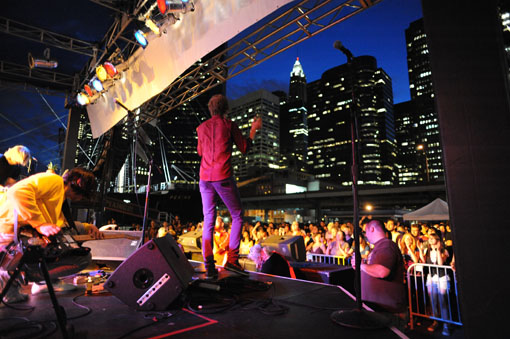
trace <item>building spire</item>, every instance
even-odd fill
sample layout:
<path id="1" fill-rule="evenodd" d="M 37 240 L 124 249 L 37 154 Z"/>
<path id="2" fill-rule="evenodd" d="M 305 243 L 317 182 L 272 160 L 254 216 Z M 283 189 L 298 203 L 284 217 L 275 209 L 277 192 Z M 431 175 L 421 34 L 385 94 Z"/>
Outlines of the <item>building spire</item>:
<path id="1" fill-rule="evenodd" d="M 291 77 L 296 76 L 304 78 L 305 76 L 303 69 L 299 61 L 299 57 L 297 57 L 296 61 L 293 67 L 293 69 L 290 75 Z"/>

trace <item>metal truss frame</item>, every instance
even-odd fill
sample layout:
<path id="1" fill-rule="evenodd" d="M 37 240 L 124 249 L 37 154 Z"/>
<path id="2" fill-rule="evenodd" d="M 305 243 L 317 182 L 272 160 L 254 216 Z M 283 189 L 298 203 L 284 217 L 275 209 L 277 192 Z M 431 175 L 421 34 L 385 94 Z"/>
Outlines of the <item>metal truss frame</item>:
<path id="1" fill-rule="evenodd" d="M 0 16 L 0 32 L 12 35 L 29 40 L 77 53 L 93 57 L 97 54 L 98 49 L 97 45 L 92 43 L 67 36 L 29 25 L 10 19 Z"/>
<path id="2" fill-rule="evenodd" d="M 304 0 L 283 8 L 283 12 L 274 18 L 264 20 L 246 33 L 242 33 L 242 36 L 234 38 L 234 42 L 227 48 L 208 60 L 199 63 L 182 75 L 167 88 L 148 102 L 144 104 L 142 110 L 147 116 L 147 121 L 155 119 L 212 88 L 280 53 L 375 5 L 383 0 Z"/>
<path id="3" fill-rule="evenodd" d="M 138 16 L 141 11 L 146 8 L 146 4 L 149 0 L 137 0 L 132 13 L 128 13 L 118 8 L 118 1 L 102 0 L 90 0 L 90 1 L 118 12 L 119 14 L 104 36 L 100 44 L 100 45 L 105 47 L 98 56 L 90 59 L 80 72 L 78 78 L 82 80 L 77 86 L 77 88 L 81 88 L 88 80 L 90 72 L 95 69 L 98 65 L 107 60 L 119 47 L 117 43 L 119 40 L 125 43 L 125 48 L 131 46 L 131 50 L 127 52 L 125 56 L 128 57 L 134 50 L 137 46 L 136 42 L 132 39 L 127 38 L 123 35 L 127 29 Z"/>
<path id="4" fill-rule="evenodd" d="M 49 85 L 52 84 L 54 88 L 59 88 L 63 90 L 69 90 L 73 87 L 75 76 L 56 72 L 41 68 L 35 68 L 31 69 L 28 65 L 22 65 L 0 60 L 0 74 L 4 74 L 16 78 L 24 78 L 45 83 Z"/>

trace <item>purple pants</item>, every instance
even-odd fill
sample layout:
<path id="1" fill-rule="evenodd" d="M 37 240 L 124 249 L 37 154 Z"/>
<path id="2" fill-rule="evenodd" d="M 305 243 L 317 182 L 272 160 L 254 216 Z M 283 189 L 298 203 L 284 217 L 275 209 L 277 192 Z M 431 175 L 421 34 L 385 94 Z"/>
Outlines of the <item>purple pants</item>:
<path id="1" fill-rule="evenodd" d="M 229 248 L 227 262 L 234 262 L 238 260 L 242 225 L 243 211 L 239 192 L 234 178 L 231 177 L 226 179 L 218 181 L 208 181 L 200 180 L 199 184 L 202 200 L 204 220 L 202 238 L 202 253 L 204 258 L 204 262 L 209 263 L 213 263 L 213 238 L 216 215 L 216 207 L 217 197 L 220 197 L 228 209 L 232 218 L 232 224 L 229 241 Z"/>

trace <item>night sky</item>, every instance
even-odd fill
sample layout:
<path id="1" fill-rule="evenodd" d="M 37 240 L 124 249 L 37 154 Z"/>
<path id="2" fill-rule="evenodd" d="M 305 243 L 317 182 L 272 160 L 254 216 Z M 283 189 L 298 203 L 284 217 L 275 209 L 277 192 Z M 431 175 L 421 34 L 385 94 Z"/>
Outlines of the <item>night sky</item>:
<path id="1" fill-rule="evenodd" d="M 379 66 L 387 72 L 393 81 L 394 103 L 410 100 L 409 84 L 407 70 L 405 32 L 411 22 L 422 17 L 421 4 L 420 0 L 384 0 L 378 4 L 344 21 L 296 46 L 233 78 L 228 84 L 227 93 L 230 98 L 236 99 L 253 90 L 264 88 L 271 91 L 278 90 L 288 91 L 290 76 L 296 57 L 299 58 L 308 82 L 314 81 L 320 78 L 323 72 L 338 65 L 346 63 L 346 57 L 338 50 L 333 48 L 334 41 L 338 40 L 356 56 L 369 55 L 376 57 Z"/>
<path id="2" fill-rule="evenodd" d="M 299 57 L 308 82 L 319 79 L 324 71 L 346 62 L 346 57 L 332 46 L 335 41 L 340 40 L 355 56 L 372 55 L 393 80 L 394 98 L 395 104 L 409 99 L 409 85 L 408 81 L 405 42 L 405 30 L 411 22 L 422 17 L 420 0 L 384 0 L 379 4 L 280 54 L 245 72 L 230 80 L 227 86 L 227 95 L 232 99 L 238 98 L 249 92 L 260 89 L 288 91 L 290 73 L 295 60 Z M 39 159 L 38 170 L 44 170 L 49 161 L 58 162 L 58 129 L 67 123 L 68 110 L 64 108 L 64 94 L 39 93 L 35 89 L 24 91 L 2 83 L 0 87 L 0 154 L 9 147 L 18 144 L 23 144 L 32 149 L 34 155 Z M 81 2 L 87 9 L 75 14 L 82 16 L 86 15 L 93 18 L 95 25 L 82 27 L 79 20 L 67 19 L 65 13 L 70 13 L 72 9 L 53 8 L 57 3 L 72 6 L 71 2 L 57 1 L 44 2 L 32 1 L 30 6 L 41 6 L 24 12 L 25 3 L 9 0 L 1 15 L 22 22 L 90 41 L 101 38 L 101 34 L 111 22 L 112 17 L 107 17 L 102 25 L 94 10 L 104 14 L 104 8 L 88 1 Z M 20 65 L 26 63 L 26 51 L 11 44 L 9 35 L 1 34 L 0 40 L 10 48 L 2 48 L 0 52 L 0 60 L 8 60 L 14 57 Z M 52 57 L 64 59 L 68 63 L 84 65 L 88 57 L 77 56 L 73 53 L 62 51 L 56 48 L 51 48 Z M 32 52 L 41 54 L 45 47 L 41 44 L 31 43 L 33 47 Z M 48 15 L 39 15 L 46 11 L 60 18 L 54 20 Z M 18 43 L 27 44 L 26 40 L 20 38 Z M 59 67 L 61 73 L 70 73 Z"/>

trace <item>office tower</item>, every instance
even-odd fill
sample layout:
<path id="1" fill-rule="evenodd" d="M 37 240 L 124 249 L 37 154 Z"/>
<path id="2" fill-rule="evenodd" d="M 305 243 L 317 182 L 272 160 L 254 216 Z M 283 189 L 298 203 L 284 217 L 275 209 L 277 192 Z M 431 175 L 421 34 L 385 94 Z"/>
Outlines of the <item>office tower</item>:
<path id="1" fill-rule="evenodd" d="M 250 93 L 238 99 L 229 102 L 230 110 L 229 116 L 239 127 L 245 137 L 249 136 L 252 120 L 257 115 L 261 116 L 263 120 L 263 126 L 257 133 L 251 150 L 246 155 L 242 155 L 235 146 L 232 158 L 232 163 L 235 177 L 239 180 L 243 180 L 257 177 L 279 168 L 279 151 L 280 147 L 279 134 L 279 98 L 273 94 L 265 90 L 259 90 Z"/>
<path id="2" fill-rule="evenodd" d="M 399 185 L 435 182 L 444 178 L 444 171 L 442 163 L 442 151 L 440 141 L 438 116 L 435 106 L 434 92 L 426 34 L 424 30 L 423 20 L 420 19 L 411 23 L 405 32 L 406 40 L 408 69 L 411 98 L 409 102 L 402 103 L 395 105 L 395 115 L 397 136 L 399 173 Z"/>
<path id="3" fill-rule="evenodd" d="M 434 92 L 433 88 L 429 54 L 425 31 L 422 18 L 411 23 L 405 32 L 409 81 L 411 94 L 411 99 L 415 99 L 419 97 L 434 97 Z"/>
<path id="4" fill-rule="evenodd" d="M 308 143 L 308 130 L 307 119 L 306 96 L 306 89 L 307 81 L 301 64 L 298 58 L 295 62 L 292 70 L 290 74 L 289 94 L 284 104 L 280 104 L 280 140 L 281 144 L 280 149 L 281 157 L 285 160 L 282 166 L 295 171 L 306 172 L 306 162 Z"/>
<path id="5" fill-rule="evenodd" d="M 382 69 L 377 67 L 376 58 L 369 56 L 361 56 L 354 59 L 352 67 L 346 64 L 327 70 L 320 79 L 308 84 L 308 121 L 309 133 L 308 164 L 313 174 L 319 179 L 348 186 L 352 181 L 351 171 L 352 159 L 350 122 L 353 93 L 356 101 L 355 112 L 357 119 L 358 176 L 360 185 L 392 185 L 396 181 L 395 162 L 396 158 L 393 113 L 392 79 Z"/>

